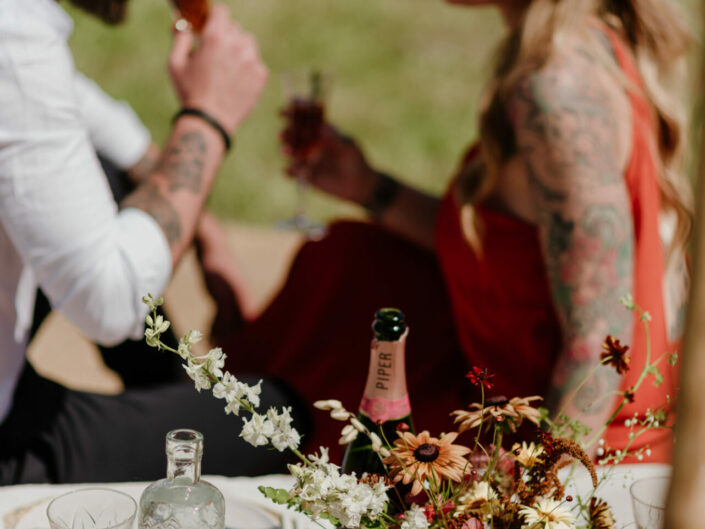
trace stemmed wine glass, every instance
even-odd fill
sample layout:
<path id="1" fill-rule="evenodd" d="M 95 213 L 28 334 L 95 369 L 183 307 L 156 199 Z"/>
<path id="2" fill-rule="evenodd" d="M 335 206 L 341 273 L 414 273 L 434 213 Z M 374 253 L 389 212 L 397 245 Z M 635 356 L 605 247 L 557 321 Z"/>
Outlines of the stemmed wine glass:
<path id="1" fill-rule="evenodd" d="M 307 75 L 308 93 L 296 87 L 294 78 L 290 75 L 284 75 L 282 79 L 283 89 L 287 99 L 287 105 L 281 113 L 285 120 L 285 127 L 282 133 L 281 138 L 285 153 L 292 159 L 298 161 L 305 161 L 315 150 L 322 139 L 325 121 L 325 110 L 323 102 L 323 84 L 320 72 L 313 70 Z M 294 229 L 311 239 L 319 238 L 325 234 L 325 227 L 311 220 L 306 213 L 307 198 L 309 189 L 309 183 L 305 171 L 296 176 L 297 196 L 297 203 L 295 212 L 293 216 L 280 222 L 278 226 L 289 229 Z"/>

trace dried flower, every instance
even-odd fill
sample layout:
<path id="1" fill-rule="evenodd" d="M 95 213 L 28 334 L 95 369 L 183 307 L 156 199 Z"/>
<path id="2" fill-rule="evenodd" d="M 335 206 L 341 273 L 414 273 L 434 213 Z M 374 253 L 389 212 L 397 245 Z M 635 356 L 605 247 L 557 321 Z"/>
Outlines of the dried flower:
<path id="1" fill-rule="evenodd" d="M 475 366 L 466 374 L 466 378 L 468 378 L 473 385 L 478 386 L 483 385 L 486 389 L 490 389 L 495 385 L 491 380 L 495 376 L 486 368 L 482 368 Z"/>
<path id="2" fill-rule="evenodd" d="M 628 388 L 628 389 L 624 391 L 623 396 L 629 403 L 633 403 L 635 400 L 635 393 L 633 389 L 634 388 Z"/>
<path id="3" fill-rule="evenodd" d="M 488 482 L 481 481 L 474 484 L 472 488 L 458 498 L 458 504 L 454 516 L 458 516 L 462 514 L 470 514 L 479 516 L 484 519 L 491 515 L 494 507 L 499 505 L 498 496 L 496 492 Z"/>
<path id="4" fill-rule="evenodd" d="M 624 374 L 629 368 L 630 359 L 627 353 L 629 346 L 626 345 L 622 346 L 619 340 L 610 335 L 607 335 L 602 345 L 603 351 L 600 357 L 605 364 L 614 367 L 618 374 Z"/>
<path id="5" fill-rule="evenodd" d="M 532 507 L 524 506 L 519 511 L 519 515 L 523 517 L 527 529 L 573 529 L 575 528 L 573 515 L 567 506 L 560 502 L 552 499 L 540 499 Z"/>
<path id="6" fill-rule="evenodd" d="M 539 395 L 521 398 L 513 398 L 509 400 L 504 397 L 498 397 L 487 399 L 484 406 L 478 403 L 474 403 L 469 406 L 470 410 L 456 410 L 450 414 L 455 416 L 454 423 L 460 423 L 459 432 L 478 427 L 489 417 L 501 422 L 506 419 L 509 430 L 514 431 L 526 419 L 539 426 L 541 418 L 540 412 L 531 405 L 531 401 L 540 400 Z"/>
<path id="7" fill-rule="evenodd" d="M 388 466 L 394 482 L 402 481 L 403 484 L 413 483 L 411 492 L 412 496 L 418 494 L 423 490 L 423 482 L 428 479 L 437 481 L 444 478 L 454 481 L 459 482 L 469 467 L 469 462 L 464 456 L 471 451 L 468 447 L 452 444 L 458 434 L 454 432 L 447 434 L 440 439 L 431 437 L 428 431 L 423 431 L 417 436 L 410 432 L 398 433 L 399 437 L 394 443 L 391 455 L 383 460 Z"/>
<path id="8" fill-rule="evenodd" d="M 512 452 L 516 461 L 523 467 L 527 469 L 531 469 L 538 463 L 543 461 L 544 448 L 543 447 L 532 442 L 527 445 L 526 441 L 521 443 L 522 444 L 516 443 L 512 446 Z"/>
<path id="9" fill-rule="evenodd" d="M 589 510 L 590 520 L 594 529 L 616 529 L 616 524 L 610 509 L 606 502 L 593 496 L 590 500 Z"/>

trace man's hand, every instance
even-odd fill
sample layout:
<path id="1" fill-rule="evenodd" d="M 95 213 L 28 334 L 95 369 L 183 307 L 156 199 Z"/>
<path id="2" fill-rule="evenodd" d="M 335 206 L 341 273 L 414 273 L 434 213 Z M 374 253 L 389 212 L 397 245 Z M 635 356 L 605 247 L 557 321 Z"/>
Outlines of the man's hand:
<path id="1" fill-rule="evenodd" d="M 257 44 L 254 37 L 244 32 L 230 17 L 230 12 L 226 6 L 219 4 L 213 6 L 199 42 L 195 45 L 194 35 L 188 30 L 175 32 L 169 63 L 169 69 L 176 92 L 183 106 L 197 108 L 216 118 L 228 133 L 232 133 L 253 108 L 266 83 L 268 72 L 260 58 Z"/>

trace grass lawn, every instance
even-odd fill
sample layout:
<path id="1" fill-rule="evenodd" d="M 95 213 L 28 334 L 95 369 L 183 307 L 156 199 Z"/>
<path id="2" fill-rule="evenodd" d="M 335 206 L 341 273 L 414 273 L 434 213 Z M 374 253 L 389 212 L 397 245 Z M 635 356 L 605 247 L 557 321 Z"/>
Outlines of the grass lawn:
<path id="1" fill-rule="evenodd" d="M 259 39 L 262 55 L 270 69 L 270 81 L 260 104 L 237 134 L 236 145 L 223 166 L 208 205 L 220 217 L 267 225 L 292 214 L 295 207 L 295 185 L 282 175 L 283 160 L 278 149 L 277 136 L 280 123 L 278 112 L 284 101 L 282 77 L 318 68 L 329 78 L 328 111 L 331 121 L 360 140 L 374 164 L 430 191 L 441 193 L 462 151 L 476 137 L 477 104 L 492 53 L 503 32 L 498 14 L 491 8 L 464 9 L 445 5 L 438 0 L 227 0 L 237 20 Z M 178 107 L 167 78 L 165 60 L 169 50 L 171 14 L 166 0 L 133 0 L 128 23 L 107 31 L 100 23 L 72 9 L 76 27 L 71 43 L 79 69 L 100 83 L 113 96 L 130 102 L 161 144 L 166 137 L 171 117 Z M 308 204 L 312 216 L 322 221 L 337 215 L 357 215 L 359 210 L 313 193 Z M 697 24 L 696 0 L 680 0 Z"/>

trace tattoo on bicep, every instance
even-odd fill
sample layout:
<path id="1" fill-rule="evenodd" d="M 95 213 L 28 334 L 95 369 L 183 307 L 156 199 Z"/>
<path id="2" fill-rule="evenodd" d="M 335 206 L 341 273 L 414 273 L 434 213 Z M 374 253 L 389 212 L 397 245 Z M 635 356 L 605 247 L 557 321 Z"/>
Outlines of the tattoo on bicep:
<path id="1" fill-rule="evenodd" d="M 154 182 L 145 182 L 123 200 L 120 206 L 121 208 L 134 207 L 141 209 L 153 217 L 162 229 L 170 246 L 172 246 L 180 241 L 182 232 L 180 217 L 168 198 L 165 197 Z"/>
<path id="2" fill-rule="evenodd" d="M 207 148 L 207 144 L 202 134 L 198 132 L 187 132 L 177 138 L 165 148 L 156 170 L 169 178 L 169 191 L 174 192 L 184 188 L 193 193 L 200 193 L 202 184 L 204 163 Z"/>

